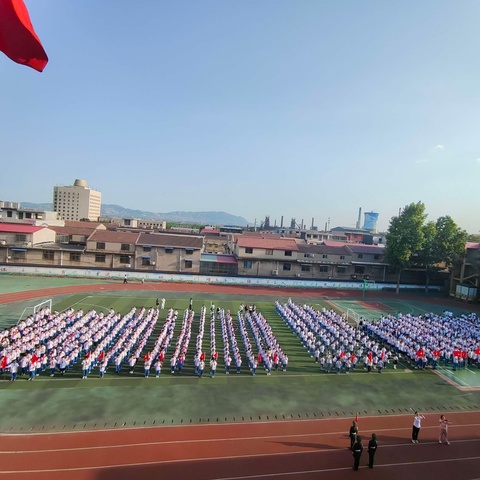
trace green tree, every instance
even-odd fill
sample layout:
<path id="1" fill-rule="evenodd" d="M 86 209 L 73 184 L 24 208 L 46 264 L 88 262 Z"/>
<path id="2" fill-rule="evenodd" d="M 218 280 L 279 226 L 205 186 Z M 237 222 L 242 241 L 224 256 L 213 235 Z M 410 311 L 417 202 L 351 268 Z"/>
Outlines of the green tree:
<path id="1" fill-rule="evenodd" d="M 422 226 L 423 234 L 423 242 L 416 259 L 419 264 L 425 267 L 425 293 L 428 294 L 430 276 L 430 272 L 432 268 L 438 261 L 436 250 L 437 224 L 432 221 L 430 221 Z"/>
<path id="2" fill-rule="evenodd" d="M 444 263 L 446 268 L 451 269 L 455 263 L 462 260 L 465 254 L 465 247 L 468 235 L 467 232 L 459 227 L 450 216 L 444 216 L 438 218 L 436 222 L 436 230 L 434 250 L 437 263 Z"/>
<path id="3" fill-rule="evenodd" d="M 426 218 L 425 209 L 425 205 L 421 202 L 408 204 L 399 215 L 392 218 L 390 224 L 386 237 L 386 249 L 385 256 L 390 265 L 398 271 L 396 292 L 399 293 L 401 276 L 404 270 L 413 264 L 422 248 L 424 239 L 424 223 Z"/>

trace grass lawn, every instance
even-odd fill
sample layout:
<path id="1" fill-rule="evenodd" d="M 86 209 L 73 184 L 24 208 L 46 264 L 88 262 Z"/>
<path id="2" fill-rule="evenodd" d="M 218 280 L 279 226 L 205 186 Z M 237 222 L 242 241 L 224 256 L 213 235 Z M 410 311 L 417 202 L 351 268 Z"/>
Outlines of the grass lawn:
<path id="1" fill-rule="evenodd" d="M 204 378 L 200 379 L 193 374 L 193 357 L 198 326 L 198 313 L 203 303 L 209 308 L 211 303 L 236 313 L 240 304 L 250 301 L 241 297 L 165 292 L 166 307 L 179 310 L 172 347 L 179 333 L 182 314 L 192 295 L 196 312 L 184 373 L 171 375 L 168 367 L 172 346 L 167 354 L 161 378 L 143 378 L 140 364 L 133 375 L 129 375 L 125 365 L 120 375 L 115 375 L 111 366 L 104 379 L 99 379 L 97 368 L 87 380 L 82 380 L 78 365 L 62 378 L 51 378 L 45 373 L 30 383 L 20 377 L 17 382 L 0 381 L 0 431 L 31 430 L 36 431 L 126 426 L 229 422 L 261 420 L 305 419 L 326 416 L 354 416 L 357 411 L 362 415 L 396 413 L 419 409 L 426 411 L 470 410 L 480 408 L 480 392 L 462 392 L 445 382 L 431 371 L 413 371 L 407 368 L 393 370 L 390 365 L 382 374 L 364 372 L 362 368 L 350 374 L 323 374 L 301 343 L 276 313 L 274 306 L 275 298 L 255 297 L 256 306 L 269 322 L 282 348 L 290 357 L 287 372 L 273 372 L 269 377 L 260 368 L 255 378 L 250 374 L 244 359 L 241 374 L 224 375 L 222 352 L 223 348 L 220 323 L 216 325 L 217 350 L 220 354 L 218 371 L 214 380 L 208 376 L 208 361 Z M 105 311 L 111 308 L 124 314 L 133 306 L 154 307 L 158 292 L 147 291 L 134 291 L 73 295 L 54 299 L 53 308 L 60 311 L 72 306 L 76 309 Z M 204 350 L 209 351 L 210 318 L 207 312 L 205 325 Z M 164 309 L 151 338 L 155 338 L 167 315 Z M 239 345 L 241 340 L 237 331 Z"/>

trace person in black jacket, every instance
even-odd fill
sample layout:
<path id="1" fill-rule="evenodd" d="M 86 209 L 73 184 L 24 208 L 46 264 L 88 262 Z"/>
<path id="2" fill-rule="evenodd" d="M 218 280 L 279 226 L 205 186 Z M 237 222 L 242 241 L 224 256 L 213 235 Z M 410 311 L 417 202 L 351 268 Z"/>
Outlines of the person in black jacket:
<path id="1" fill-rule="evenodd" d="M 361 437 L 357 435 L 355 444 L 353 446 L 354 465 L 353 468 L 354 470 L 358 470 L 361 456 L 363 451 L 363 445 L 361 441 Z"/>
<path id="2" fill-rule="evenodd" d="M 350 448 L 352 451 L 354 443 L 356 442 L 356 438 L 358 434 L 358 425 L 356 421 L 354 420 L 352 423 L 352 425 L 349 430 L 350 444 Z"/>
<path id="3" fill-rule="evenodd" d="M 368 445 L 369 462 L 368 464 L 369 468 L 373 468 L 374 462 L 374 457 L 378 446 L 377 442 L 376 435 L 375 433 L 372 433 L 372 437 Z"/>

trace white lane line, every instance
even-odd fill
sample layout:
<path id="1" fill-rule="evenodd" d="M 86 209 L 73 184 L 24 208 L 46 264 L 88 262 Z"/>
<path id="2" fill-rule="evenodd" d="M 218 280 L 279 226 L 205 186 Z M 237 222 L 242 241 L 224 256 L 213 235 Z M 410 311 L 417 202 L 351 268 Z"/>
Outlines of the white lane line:
<path id="1" fill-rule="evenodd" d="M 47 473 L 66 472 L 90 470 L 100 470 L 114 468 L 136 467 L 152 465 L 172 464 L 175 463 L 179 464 L 184 463 L 226 460 L 233 460 L 241 458 L 255 458 L 292 455 L 296 453 L 286 452 L 284 453 L 244 455 L 240 456 L 212 457 L 207 457 L 176 460 L 157 461 L 134 463 L 126 463 L 124 464 L 116 463 L 94 466 L 77 467 L 53 469 L 19 470 L 18 471 L 10 470 L 0 471 L 0 475 L 5 474 L 30 474 Z M 258 474 L 246 476 L 226 477 L 219 477 L 213 480 L 233 480 L 275 477 L 282 476 L 304 475 L 306 474 L 328 472 L 351 470 L 351 468 L 343 467 L 338 468 L 313 470 L 266 474 Z M 465 461 L 474 460 L 479 460 L 480 457 L 456 457 L 449 459 L 445 459 L 414 462 L 406 462 L 386 464 L 377 464 L 375 468 L 415 465 Z M 302 453 L 313 453 L 311 452 L 299 452 Z M 328 452 L 333 450 L 324 450 Z"/>
<path id="2" fill-rule="evenodd" d="M 290 472 L 266 474 L 259 474 L 246 476 L 224 477 L 216 477 L 211 480 L 243 480 L 265 478 L 301 475 L 307 475 L 333 472 L 348 471 L 353 469 L 350 467 L 341 467 L 339 468 L 334 468 L 313 470 Z M 379 468 L 405 466 L 410 466 L 422 464 L 431 464 L 462 461 L 478 460 L 480 457 L 466 457 L 462 458 L 457 458 L 436 460 L 412 462 L 403 462 L 387 464 L 375 464 L 375 468 Z"/>
<path id="3" fill-rule="evenodd" d="M 42 453 L 53 453 L 77 451 L 102 450 L 110 449 L 131 448 L 150 446 L 168 445 L 189 444 L 193 443 L 197 444 L 204 443 L 227 442 L 249 441 L 262 440 L 262 441 L 275 440 L 275 443 L 282 443 L 290 441 L 294 439 L 310 437 L 320 437 L 333 435 L 337 436 L 342 434 L 346 438 L 347 436 L 344 431 L 339 432 L 321 433 L 291 434 L 287 434 L 251 437 L 234 437 L 207 439 L 194 439 L 170 441 L 162 441 L 135 443 L 117 444 L 97 446 L 78 447 L 49 449 L 27 450 L 0 451 L 0 455 Z M 403 428 L 376 429 L 364 430 L 363 432 L 375 433 L 380 432 L 406 431 L 411 432 L 411 427 Z M 383 448 L 407 446 L 411 446 L 409 438 L 405 438 L 405 443 L 381 445 Z M 327 449 L 318 449 L 314 446 L 304 452 L 319 451 L 332 451 L 339 450 L 343 451 L 344 447 L 339 448 L 335 447 Z M 480 441 L 480 438 L 478 439 L 450 440 L 450 443 L 466 443 Z M 437 444 L 437 441 L 425 441 L 420 444 L 425 445 Z M 422 427 L 422 430 L 433 429 L 437 430 L 439 426 L 433 426 L 429 427 Z M 456 426 L 459 427 L 473 427 L 478 428 L 480 424 Z M 453 429 L 453 424 L 449 429 Z"/>

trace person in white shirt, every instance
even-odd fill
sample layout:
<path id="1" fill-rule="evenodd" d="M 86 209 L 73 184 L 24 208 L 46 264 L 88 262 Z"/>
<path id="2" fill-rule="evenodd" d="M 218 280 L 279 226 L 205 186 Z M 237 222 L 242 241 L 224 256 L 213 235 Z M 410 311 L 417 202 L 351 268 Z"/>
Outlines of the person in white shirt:
<path id="1" fill-rule="evenodd" d="M 11 375 L 10 381 L 15 381 L 17 376 L 19 365 L 15 358 L 9 365 L 9 367 Z"/>
<path id="2" fill-rule="evenodd" d="M 217 362 L 213 357 L 212 360 L 210 362 L 211 373 L 211 377 L 214 378 L 215 376 L 217 366 Z"/>
<path id="3" fill-rule="evenodd" d="M 418 435 L 420 431 L 421 427 L 421 420 L 426 418 L 416 410 L 414 417 L 414 419 L 412 431 L 412 443 L 414 443 L 418 444 Z"/>

